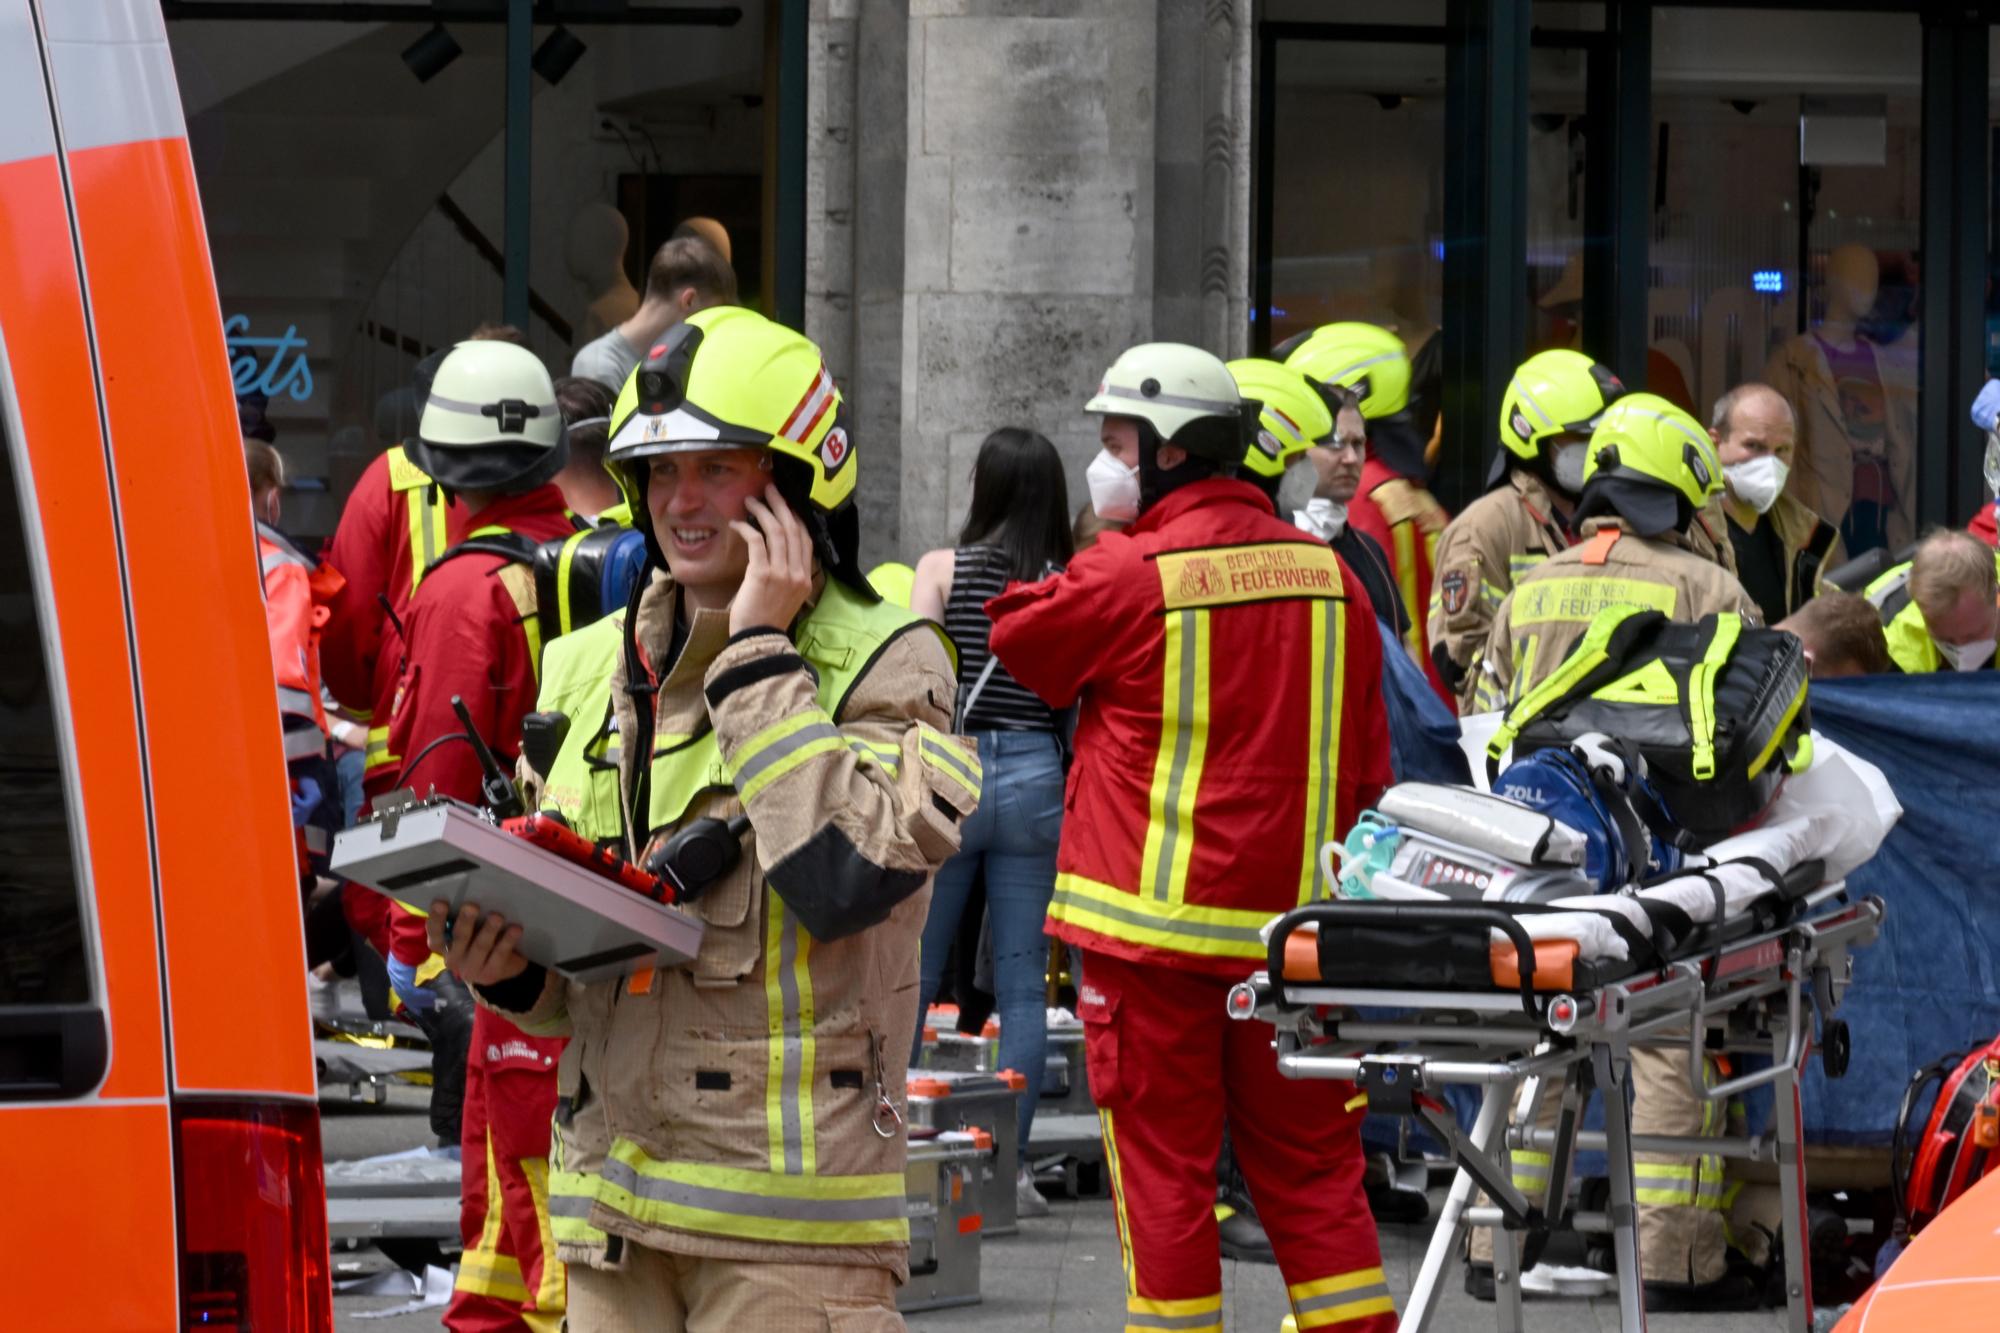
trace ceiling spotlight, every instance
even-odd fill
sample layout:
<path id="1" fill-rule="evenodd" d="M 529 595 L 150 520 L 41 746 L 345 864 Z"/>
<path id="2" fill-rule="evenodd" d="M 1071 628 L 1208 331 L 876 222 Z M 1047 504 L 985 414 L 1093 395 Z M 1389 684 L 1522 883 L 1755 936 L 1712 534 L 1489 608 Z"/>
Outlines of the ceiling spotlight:
<path id="1" fill-rule="evenodd" d="M 401 59 L 421 83 L 427 83 L 462 54 L 462 48 L 440 22 L 421 36 L 401 53 Z"/>
<path id="2" fill-rule="evenodd" d="M 544 40 L 534 53 L 531 61 L 532 69 L 551 85 L 559 83 L 587 50 L 586 45 L 565 27 L 558 25 Z"/>

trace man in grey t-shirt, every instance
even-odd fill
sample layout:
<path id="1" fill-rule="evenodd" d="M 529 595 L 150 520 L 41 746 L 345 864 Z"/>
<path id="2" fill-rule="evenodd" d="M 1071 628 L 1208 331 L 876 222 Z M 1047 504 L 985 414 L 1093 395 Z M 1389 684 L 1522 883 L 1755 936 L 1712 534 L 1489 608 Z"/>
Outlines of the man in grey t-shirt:
<path id="1" fill-rule="evenodd" d="M 599 381 L 616 393 L 653 344 L 690 314 L 712 306 L 734 304 L 738 298 L 735 276 L 727 259 L 698 234 L 678 234 L 660 247 L 650 263 L 642 304 L 632 316 L 578 350 L 572 358 L 571 374 Z"/>

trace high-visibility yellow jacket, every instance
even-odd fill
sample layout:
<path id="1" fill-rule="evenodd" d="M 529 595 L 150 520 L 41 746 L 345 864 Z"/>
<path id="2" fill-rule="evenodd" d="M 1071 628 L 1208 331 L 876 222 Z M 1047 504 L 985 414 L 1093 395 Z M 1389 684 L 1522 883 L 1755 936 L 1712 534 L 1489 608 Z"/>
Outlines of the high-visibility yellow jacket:
<path id="1" fill-rule="evenodd" d="M 946 734 L 955 677 L 946 639 L 931 623 L 828 581 L 790 635 L 771 630 L 730 637 L 726 611 L 694 611 L 672 656 L 678 589 L 659 573 L 640 599 L 634 636 L 643 671 L 656 682 L 651 745 L 640 744 L 640 707 L 626 686 L 625 646 L 597 627 L 557 640 L 544 700 L 559 692 L 579 710 L 540 796 L 596 838 L 610 826 L 603 762 L 617 763 L 616 800 L 634 859 L 691 819 L 749 815 L 742 861 L 690 905 L 707 930 L 693 962 L 613 983 L 577 984 L 547 973 L 537 993 L 482 996 L 530 1031 L 568 1033 L 551 1170 L 551 1223 L 564 1261 L 605 1265 L 625 1243 L 683 1254 L 765 1261 L 873 1265 L 907 1276 L 903 1110 L 909 1034 L 916 1024 L 917 951 L 932 872 L 957 849 L 959 823 L 976 805 L 979 769 L 970 747 Z M 615 711 L 618 750 L 599 729 L 607 695 Z"/>

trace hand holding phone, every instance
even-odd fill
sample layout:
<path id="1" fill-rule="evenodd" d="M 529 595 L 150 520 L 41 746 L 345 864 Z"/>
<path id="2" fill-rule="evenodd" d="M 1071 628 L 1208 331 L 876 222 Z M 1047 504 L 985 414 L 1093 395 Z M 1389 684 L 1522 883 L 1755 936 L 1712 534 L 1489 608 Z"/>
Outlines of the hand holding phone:
<path id="1" fill-rule="evenodd" d="M 743 581 L 730 606 L 730 627 L 732 634 L 759 627 L 787 631 L 811 592 L 813 573 L 813 543 L 809 533 L 781 496 L 775 485 L 768 485 L 762 499 L 751 497 L 746 502 L 746 518 L 729 524 L 745 542 L 750 556 Z"/>

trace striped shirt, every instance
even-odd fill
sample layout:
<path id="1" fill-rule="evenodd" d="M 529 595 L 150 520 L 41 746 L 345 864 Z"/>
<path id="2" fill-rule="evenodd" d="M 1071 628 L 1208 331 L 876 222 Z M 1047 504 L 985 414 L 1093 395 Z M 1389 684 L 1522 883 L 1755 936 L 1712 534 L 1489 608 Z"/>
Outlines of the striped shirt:
<path id="1" fill-rule="evenodd" d="M 1006 552 L 994 546 L 976 545 L 955 549 L 951 590 L 945 606 L 944 625 L 959 649 L 959 686 L 961 699 L 976 684 L 990 657 L 988 644 L 991 622 L 984 609 L 986 602 L 1001 592 L 1012 577 Z M 963 724 L 963 730 L 1054 731 L 1056 719 L 1050 709 L 1000 666 L 991 673 Z"/>

